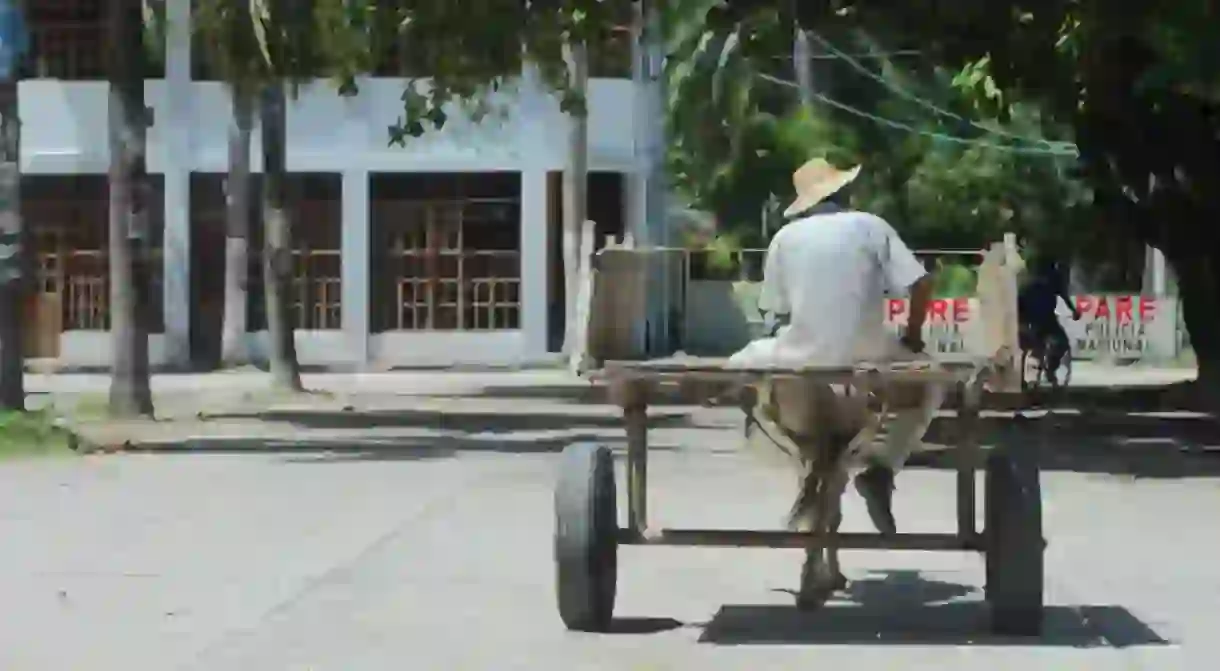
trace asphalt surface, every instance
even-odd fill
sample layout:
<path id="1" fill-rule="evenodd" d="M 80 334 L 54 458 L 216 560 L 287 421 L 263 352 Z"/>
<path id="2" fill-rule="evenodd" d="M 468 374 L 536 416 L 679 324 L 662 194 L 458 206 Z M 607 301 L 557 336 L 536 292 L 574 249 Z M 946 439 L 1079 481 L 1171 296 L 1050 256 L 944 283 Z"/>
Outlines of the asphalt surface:
<path id="1" fill-rule="evenodd" d="M 554 612 L 551 490 L 558 454 L 464 451 L 459 448 L 381 452 L 107 456 L 0 463 L 0 669 L 7 671 L 230 671 L 684 670 L 818 668 L 887 669 L 1211 669 L 1220 650 L 1220 577 L 1213 511 L 1220 510 L 1220 487 L 1212 477 L 1135 477 L 1053 470 L 1044 474 L 1049 604 L 1045 636 L 1033 641 L 999 640 L 988 634 L 981 593 L 983 565 L 977 556 L 952 553 L 850 552 L 844 567 L 853 583 L 844 598 L 813 615 L 799 615 L 791 606 L 802 553 L 770 550 L 627 548 L 621 552 L 616 634 L 596 635 L 566 633 Z M 791 502 L 791 476 L 733 451 L 728 430 L 719 438 L 652 455 L 652 519 L 670 525 L 778 528 Z M 912 531 L 948 531 L 954 523 L 951 474 L 914 468 L 900 475 L 896 504 L 900 528 Z M 865 530 L 862 505 L 850 494 L 845 528 Z"/>
<path id="2" fill-rule="evenodd" d="M 586 387 L 588 383 L 560 369 L 507 371 L 402 371 L 363 373 L 315 373 L 302 375 L 305 388 L 326 390 L 337 393 L 389 393 L 403 395 L 477 394 L 490 388 L 506 389 L 536 387 Z M 1071 386 L 1097 387 L 1159 385 L 1194 379 L 1194 370 L 1190 368 L 1143 365 L 1114 366 L 1088 361 L 1074 362 Z M 217 373 L 154 375 L 152 385 L 156 394 L 256 391 L 266 388 L 267 374 L 251 368 Z M 111 383 L 109 374 L 75 373 L 53 375 L 26 373 L 27 391 L 32 394 L 104 394 Z"/>

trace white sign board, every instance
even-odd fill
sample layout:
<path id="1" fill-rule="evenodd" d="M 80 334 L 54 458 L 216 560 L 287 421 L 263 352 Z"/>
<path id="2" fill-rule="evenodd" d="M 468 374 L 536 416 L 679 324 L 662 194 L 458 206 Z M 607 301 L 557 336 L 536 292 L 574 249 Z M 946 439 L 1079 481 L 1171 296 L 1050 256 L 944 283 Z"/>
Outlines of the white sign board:
<path id="1" fill-rule="evenodd" d="M 1072 321 L 1070 308 L 1061 302 L 1058 310 L 1061 322 L 1069 338 L 1074 356 L 1084 359 L 1101 358 L 1123 359 L 1150 358 L 1172 358 L 1178 354 L 1177 301 L 1173 299 L 1126 294 L 1074 295 L 1073 301 L 1081 313 L 1081 321 Z M 967 340 L 978 317 L 978 299 L 956 298 L 930 301 L 923 337 L 929 353 L 961 353 L 967 351 Z M 899 334 L 907 322 L 909 303 L 907 299 L 888 299 L 884 307 L 887 326 Z"/>

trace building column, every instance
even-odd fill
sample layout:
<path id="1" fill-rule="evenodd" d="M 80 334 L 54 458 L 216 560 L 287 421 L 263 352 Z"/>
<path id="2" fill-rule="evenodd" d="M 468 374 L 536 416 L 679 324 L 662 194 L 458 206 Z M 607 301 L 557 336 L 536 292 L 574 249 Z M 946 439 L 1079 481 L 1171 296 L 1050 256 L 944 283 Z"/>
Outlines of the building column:
<path id="1" fill-rule="evenodd" d="M 521 315 L 520 326 L 525 340 L 524 354 L 530 357 L 546 355 L 548 343 L 548 267 L 547 172 L 544 167 L 527 166 L 521 171 L 520 274 L 519 296 L 521 301 Z"/>
<path id="2" fill-rule="evenodd" d="M 534 66 L 528 65 L 523 68 L 520 90 L 520 117 L 516 143 L 521 173 L 520 216 L 520 276 L 519 295 L 521 303 L 520 327 L 524 336 L 524 357 L 546 357 L 548 349 L 548 322 L 550 313 L 548 291 L 549 272 L 548 183 L 550 135 L 551 129 L 547 127 L 549 97 Z"/>
<path id="3" fill-rule="evenodd" d="M 165 325 L 166 363 L 175 368 L 187 368 L 190 364 L 191 263 L 190 178 L 192 163 L 191 138 L 192 118 L 191 27 L 191 0 L 168 0 L 167 9 L 165 104 L 159 117 L 153 122 L 164 129 L 164 175 L 163 293 Z"/>
<path id="4" fill-rule="evenodd" d="M 349 169 L 344 171 L 342 181 L 341 288 L 342 312 L 342 328 L 351 364 L 357 368 L 363 368 L 369 363 L 370 311 L 370 227 L 369 174 L 366 170 Z"/>

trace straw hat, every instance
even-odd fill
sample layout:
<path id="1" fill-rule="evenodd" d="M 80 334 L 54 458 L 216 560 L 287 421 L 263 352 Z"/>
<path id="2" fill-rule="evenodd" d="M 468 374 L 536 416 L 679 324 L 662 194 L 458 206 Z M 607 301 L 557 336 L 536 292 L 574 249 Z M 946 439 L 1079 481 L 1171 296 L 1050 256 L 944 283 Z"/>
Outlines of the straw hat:
<path id="1" fill-rule="evenodd" d="M 856 166 L 847 170 L 840 170 L 821 158 L 814 158 L 803 165 L 793 174 L 793 183 L 797 198 L 783 213 L 783 217 L 790 217 L 808 210 L 853 181 L 859 174 L 861 167 Z"/>

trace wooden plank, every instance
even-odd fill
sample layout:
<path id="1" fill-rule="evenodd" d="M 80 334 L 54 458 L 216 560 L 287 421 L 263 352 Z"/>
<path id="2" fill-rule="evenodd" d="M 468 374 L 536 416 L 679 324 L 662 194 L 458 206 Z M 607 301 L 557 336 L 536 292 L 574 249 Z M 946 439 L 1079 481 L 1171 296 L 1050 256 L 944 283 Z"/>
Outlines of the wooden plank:
<path id="1" fill-rule="evenodd" d="M 639 385 L 632 385 L 636 387 L 628 391 L 629 397 L 624 404 L 624 415 L 627 437 L 627 469 L 628 529 L 638 537 L 643 529 L 647 529 L 647 463 L 648 443 L 647 436 L 648 426 L 646 390 Z"/>
<path id="2" fill-rule="evenodd" d="M 1014 392 L 1020 388 L 1017 300 L 1017 277 L 1024 265 L 1015 248 L 1015 240 L 1007 234 L 1003 242 L 993 244 L 986 252 L 983 263 L 978 267 L 977 295 L 979 314 L 973 325 L 974 337 L 969 339 L 977 353 L 993 357 L 997 360 L 996 373 L 990 382 L 991 388 Z"/>
<path id="3" fill-rule="evenodd" d="M 931 361 L 863 362 L 854 366 L 832 366 L 816 365 L 794 366 L 759 366 L 744 368 L 726 368 L 725 359 L 687 357 L 638 361 L 606 361 L 602 369 L 589 373 L 591 379 L 613 381 L 643 379 L 659 383 L 699 380 L 750 384 L 766 379 L 814 378 L 827 383 L 859 382 L 869 378 L 892 383 L 944 383 L 953 384 L 969 382 L 992 365 L 992 360 L 984 357 L 953 355 Z"/>
<path id="4" fill-rule="evenodd" d="M 672 546 L 695 547 L 718 547 L 800 549 L 825 545 L 826 539 L 810 533 L 773 530 L 683 529 L 669 529 L 649 530 L 639 533 L 623 527 L 618 533 L 618 543 L 625 545 Z M 983 546 L 981 536 L 962 537 L 954 534 L 917 533 L 890 535 L 871 533 L 841 533 L 836 536 L 839 549 L 875 549 L 934 551 L 981 551 Z"/>
<path id="5" fill-rule="evenodd" d="M 980 395 L 965 382 L 959 385 L 959 404 L 956 425 L 959 434 L 955 456 L 959 457 L 954 465 L 956 469 L 956 486 L 957 530 L 959 536 L 973 536 L 976 528 L 976 491 L 977 487 L 976 464 L 981 454 L 978 442 L 978 424 Z"/>
<path id="6" fill-rule="evenodd" d="M 883 382 L 904 384 L 919 383 L 940 383 L 953 384 L 965 381 L 973 375 L 972 371 L 942 370 L 853 371 L 849 369 L 829 370 L 752 369 L 741 370 L 722 369 L 718 370 L 655 371 L 644 369 L 606 369 L 589 373 L 588 378 L 597 381 L 647 380 L 656 383 L 677 383 L 694 381 L 717 382 L 729 382 L 741 384 L 754 384 L 764 380 L 806 378 L 830 384 L 843 384 L 873 379 Z"/>
<path id="7" fill-rule="evenodd" d="M 986 357 L 963 355 L 947 355 L 930 360 L 883 362 L 862 362 L 853 366 L 834 365 L 764 366 L 726 369 L 728 358 L 694 357 L 680 357 L 643 360 L 605 361 L 605 370 L 641 370 L 651 372 L 709 372 L 730 371 L 762 374 L 824 372 L 834 373 L 839 372 L 866 371 L 871 369 L 903 371 L 910 370 L 925 370 L 933 363 L 941 368 L 971 370 L 985 367 L 991 361 Z"/>
<path id="8" fill-rule="evenodd" d="M 675 373 L 653 373 L 645 371 L 621 373 L 594 373 L 587 376 L 591 380 L 598 381 L 645 380 L 659 384 L 676 384 L 693 381 L 743 384 L 748 385 L 770 380 L 799 379 L 809 379 L 828 384 L 859 384 L 873 380 L 884 383 L 901 384 L 923 384 L 927 383 L 954 384 L 963 380 L 968 375 L 951 371 L 903 371 L 878 373 L 875 378 L 862 373 L 842 372 L 789 372 L 735 371 L 718 371 Z"/>

